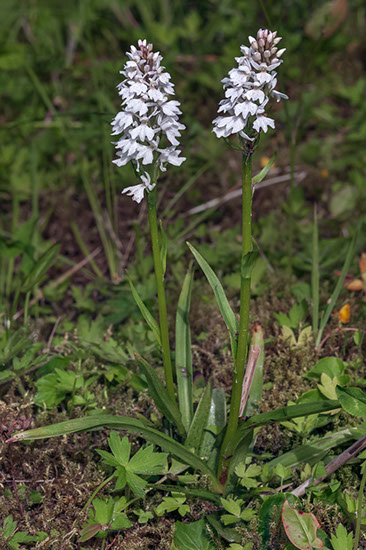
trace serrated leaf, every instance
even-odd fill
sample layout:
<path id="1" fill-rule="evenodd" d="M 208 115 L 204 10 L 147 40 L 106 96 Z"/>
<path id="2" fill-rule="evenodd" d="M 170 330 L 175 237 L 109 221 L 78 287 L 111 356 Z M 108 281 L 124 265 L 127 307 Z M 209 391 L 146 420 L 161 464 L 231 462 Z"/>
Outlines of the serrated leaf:
<path id="1" fill-rule="evenodd" d="M 342 525 L 338 525 L 336 530 L 336 534 L 331 534 L 331 542 L 334 550 L 353 550 L 353 532 L 347 533 L 347 529 Z"/>
<path id="2" fill-rule="evenodd" d="M 295 547 L 304 550 L 311 550 L 314 548 L 323 548 L 323 543 L 321 539 L 317 537 L 317 531 L 320 525 L 314 514 L 301 512 L 290 506 L 290 505 L 287 499 L 282 506 L 282 520 L 285 531 L 289 539 Z"/>
<path id="3" fill-rule="evenodd" d="M 152 444 L 149 446 L 144 448 L 140 448 L 136 454 L 132 457 L 128 465 L 128 470 L 132 472 L 146 475 L 151 474 L 155 474 L 160 473 L 166 460 L 166 454 L 154 452 Z"/>
<path id="4" fill-rule="evenodd" d="M 122 438 L 119 435 L 116 431 L 112 431 L 108 439 L 108 442 L 113 454 L 118 461 L 118 463 L 124 466 L 127 465 L 130 458 L 131 448 L 131 444 L 126 436 Z"/>

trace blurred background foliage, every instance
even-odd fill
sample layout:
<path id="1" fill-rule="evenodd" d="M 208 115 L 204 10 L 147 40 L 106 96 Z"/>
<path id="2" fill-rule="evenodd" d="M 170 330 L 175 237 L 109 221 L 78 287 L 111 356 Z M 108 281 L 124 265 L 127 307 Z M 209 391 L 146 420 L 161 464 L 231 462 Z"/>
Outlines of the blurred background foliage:
<path id="1" fill-rule="evenodd" d="M 30 200 L 35 188 L 55 190 L 81 187 L 81 162 L 87 160 L 89 170 L 99 181 L 109 177 L 119 189 L 134 178 L 129 169 L 117 171 L 110 163 L 113 155 L 109 124 L 118 109 L 118 98 L 115 88 L 120 80 L 118 72 L 125 61 L 125 51 L 140 38 L 146 37 L 163 54 L 165 66 L 171 73 L 182 108 L 187 129 L 182 140 L 190 160 L 183 167 L 191 173 L 205 160 L 211 160 L 226 148 L 211 135 L 211 122 L 222 94 L 221 80 L 233 65 L 241 44 L 261 26 L 277 29 L 286 49 L 285 62 L 279 71 L 280 87 L 289 93 L 291 100 L 281 111 L 281 127 L 285 135 L 296 130 L 305 162 L 340 172 L 348 168 L 346 184 L 361 187 L 364 180 L 366 124 L 365 83 L 365 5 L 363 0 L 336 0 L 316 2 L 305 0 L 254 1 L 250 0 L 203 0 L 198 2 L 175 0 L 101 0 L 58 1 L 32 0 L 25 1 L 2 0 L 0 8 L 0 84 L 2 111 L 0 123 L 1 139 L 0 157 L 1 195 L 3 205 L 15 192 L 21 200 Z"/>

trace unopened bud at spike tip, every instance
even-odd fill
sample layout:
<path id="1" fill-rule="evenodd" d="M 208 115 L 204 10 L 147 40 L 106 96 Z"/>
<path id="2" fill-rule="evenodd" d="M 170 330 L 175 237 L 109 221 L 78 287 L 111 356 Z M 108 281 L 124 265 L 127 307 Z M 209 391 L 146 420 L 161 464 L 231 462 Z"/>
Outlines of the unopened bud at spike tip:
<path id="1" fill-rule="evenodd" d="M 280 50 L 276 53 L 276 57 L 279 58 L 281 57 L 286 50 L 286 48 L 284 48 Z"/>

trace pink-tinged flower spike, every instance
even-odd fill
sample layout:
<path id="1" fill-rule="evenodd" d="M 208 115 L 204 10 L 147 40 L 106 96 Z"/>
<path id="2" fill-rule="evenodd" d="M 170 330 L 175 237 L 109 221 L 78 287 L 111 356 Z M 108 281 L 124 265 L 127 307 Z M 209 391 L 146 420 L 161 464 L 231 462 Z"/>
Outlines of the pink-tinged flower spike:
<path id="1" fill-rule="evenodd" d="M 162 58 L 158 51 L 154 53 L 152 44 L 147 44 L 145 40 L 138 40 L 138 48 L 132 46 L 127 55 L 129 59 L 120 73 L 126 77 L 117 87 L 122 100 L 122 110 L 117 114 L 112 123 L 113 130 L 112 135 L 120 135 L 119 140 L 115 143 L 118 158 L 113 161 L 119 167 L 132 161 L 136 174 L 140 181 L 137 185 L 124 189 L 123 193 L 130 195 L 136 202 L 140 203 L 144 196 L 145 191 L 149 192 L 155 187 L 158 173 L 166 170 L 166 164 L 180 166 L 186 158 L 180 156 L 179 143 L 180 131 L 186 127 L 178 121 L 178 117 L 181 113 L 179 101 L 168 99 L 174 92 L 173 85 L 170 81 L 171 77 L 161 64 Z"/>
<path id="2" fill-rule="evenodd" d="M 278 50 L 277 45 L 281 39 L 276 32 L 259 29 L 256 38 L 249 37 L 250 47 L 241 46 L 242 57 L 235 58 L 239 66 L 231 70 L 226 78 L 222 80 L 225 91 L 225 98 L 220 102 L 218 112 L 223 114 L 219 116 L 213 121 L 215 135 L 226 138 L 233 134 L 237 134 L 246 140 L 253 141 L 261 131 L 267 132 L 268 127 L 275 128 L 275 121 L 267 116 L 265 109 L 270 98 L 274 97 L 278 102 L 281 98 L 288 99 L 287 95 L 276 90 L 277 81 L 275 69 L 282 63 L 281 57 L 286 49 Z"/>

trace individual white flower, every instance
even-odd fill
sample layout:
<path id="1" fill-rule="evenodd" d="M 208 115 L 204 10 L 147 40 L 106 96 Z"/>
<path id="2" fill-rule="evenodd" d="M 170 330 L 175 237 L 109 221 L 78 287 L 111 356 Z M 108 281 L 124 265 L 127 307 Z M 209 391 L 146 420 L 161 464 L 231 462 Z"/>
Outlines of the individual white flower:
<path id="1" fill-rule="evenodd" d="M 158 51 L 154 53 L 152 44 L 147 44 L 146 40 L 138 40 L 138 48 L 132 45 L 127 55 L 129 59 L 120 73 L 126 78 L 117 86 L 118 92 L 122 99 L 122 108 L 112 122 L 112 135 L 118 135 L 119 139 L 115 144 L 117 151 L 117 157 L 113 162 L 118 166 L 122 166 L 131 161 L 139 178 L 141 183 L 123 190 L 137 202 L 141 202 L 146 190 L 150 191 L 155 185 L 155 181 L 152 185 L 150 174 L 166 170 L 166 163 L 178 166 L 186 159 L 180 156 L 181 151 L 175 148 L 179 146 L 180 131 L 186 127 L 178 121 L 178 117 L 181 113 L 179 102 L 168 97 L 175 94 L 170 75 L 161 64 L 162 58 Z M 148 171 L 140 175 L 141 164 L 145 167 L 151 165 Z"/>
<path id="2" fill-rule="evenodd" d="M 155 187 L 155 183 L 151 185 L 151 179 L 149 174 L 146 172 L 140 176 L 142 183 L 137 185 L 125 188 L 122 192 L 127 194 L 127 195 L 133 197 L 131 198 L 139 204 L 144 197 L 145 190 L 151 191 Z"/>
<path id="3" fill-rule="evenodd" d="M 288 99 L 288 96 L 276 90 L 277 81 L 275 69 L 282 63 L 281 57 L 286 49 L 278 50 L 277 45 L 281 39 L 276 32 L 259 29 L 256 38 L 249 36 L 250 47 L 241 46 L 242 57 L 237 57 L 238 67 L 231 69 L 226 77 L 222 80 L 225 91 L 225 98 L 220 102 L 218 112 L 222 114 L 213 120 L 215 135 L 226 138 L 235 133 L 247 140 L 253 141 L 258 133 L 267 131 L 269 127 L 274 128 L 276 122 L 265 113 L 265 107 L 272 96 L 278 101 L 282 99 Z"/>

